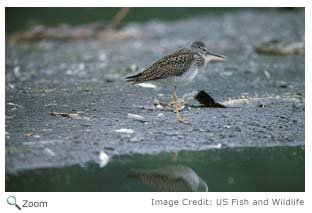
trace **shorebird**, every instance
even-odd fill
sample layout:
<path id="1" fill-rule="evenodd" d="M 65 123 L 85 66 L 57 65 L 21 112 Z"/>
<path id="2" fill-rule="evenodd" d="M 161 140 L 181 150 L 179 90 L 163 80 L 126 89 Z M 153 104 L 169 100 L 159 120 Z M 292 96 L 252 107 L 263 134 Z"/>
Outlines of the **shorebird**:
<path id="1" fill-rule="evenodd" d="M 212 56 L 224 59 L 225 57 L 210 51 L 207 49 L 205 43 L 201 41 L 195 41 L 187 48 L 183 48 L 175 52 L 160 59 L 154 63 L 148 68 L 142 72 L 132 76 L 126 77 L 127 81 L 131 82 L 135 84 L 144 82 L 157 80 L 164 79 L 171 79 L 175 82 L 174 87 L 173 96 L 173 100 L 176 113 L 176 122 L 186 122 L 189 120 L 180 118 L 178 103 L 177 102 L 176 87 L 176 83 L 180 81 L 187 83 L 191 82 L 195 77 L 201 69 L 205 68 L 208 61 L 208 56 Z"/>

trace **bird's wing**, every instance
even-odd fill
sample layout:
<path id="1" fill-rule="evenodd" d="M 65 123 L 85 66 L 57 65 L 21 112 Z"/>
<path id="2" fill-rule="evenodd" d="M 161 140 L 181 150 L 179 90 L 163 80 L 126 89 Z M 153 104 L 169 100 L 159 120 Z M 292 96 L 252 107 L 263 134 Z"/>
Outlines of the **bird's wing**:
<path id="1" fill-rule="evenodd" d="M 194 57 L 193 52 L 190 50 L 185 48 L 177 51 L 155 62 L 154 64 L 144 71 L 136 75 L 127 77 L 127 80 L 136 83 L 138 83 L 146 81 L 166 78 L 170 76 L 180 76 L 191 67 Z"/>

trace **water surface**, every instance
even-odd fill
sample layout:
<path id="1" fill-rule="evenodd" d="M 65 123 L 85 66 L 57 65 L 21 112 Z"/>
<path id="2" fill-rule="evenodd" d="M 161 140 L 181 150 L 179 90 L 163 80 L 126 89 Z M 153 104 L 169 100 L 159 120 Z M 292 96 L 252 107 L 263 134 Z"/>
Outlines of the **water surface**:
<path id="1" fill-rule="evenodd" d="M 149 171 L 153 170 L 162 171 L 169 166 L 172 168 L 182 166 L 190 169 L 208 185 L 209 191 L 216 192 L 277 192 L 281 191 L 290 192 L 300 192 L 305 190 L 305 150 L 303 146 L 295 147 L 248 148 L 225 149 L 194 152 L 189 151 L 185 152 L 179 152 L 177 156 L 172 153 L 162 153 L 158 155 L 127 155 L 114 157 L 104 168 L 100 168 L 97 163 L 90 163 L 61 168 L 38 169 L 20 172 L 16 175 L 6 175 L 6 191 L 75 191 L 127 192 L 135 192 L 156 191 L 162 186 L 150 186 L 140 180 L 128 176 L 134 171 Z M 172 174 L 166 173 L 169 177 Z M 173 190 L 168 187 L 168 191 Z"/>

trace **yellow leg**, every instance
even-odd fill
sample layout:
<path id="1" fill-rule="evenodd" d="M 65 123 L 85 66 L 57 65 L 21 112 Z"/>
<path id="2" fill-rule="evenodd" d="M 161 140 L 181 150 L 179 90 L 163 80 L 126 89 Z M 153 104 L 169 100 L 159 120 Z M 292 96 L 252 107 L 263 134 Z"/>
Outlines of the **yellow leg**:
<path id="1" fill-rule="evenodd" d="M 180 117 L 180 113 L 179 112 L 177 99 L 176 90 L 176 86 L 174 86 L 173 98 L 175 110 L 176 110 L 176 119 L 177 123 L 180 122 L 187 123 L 188 121 L 187 119 L 183 119 Z"/>

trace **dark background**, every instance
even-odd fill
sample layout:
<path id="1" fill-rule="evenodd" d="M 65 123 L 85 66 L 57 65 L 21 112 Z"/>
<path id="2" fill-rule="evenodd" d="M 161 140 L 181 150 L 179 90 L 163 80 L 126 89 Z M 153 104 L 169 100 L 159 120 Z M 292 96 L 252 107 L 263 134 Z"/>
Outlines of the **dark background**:
<path id="1" fill-rule="evenodd" d="M 6 33 L 13 33 L 11 32 L 22 30 L 34 25 L 41 24 L 39 25 L 53 26 L 64 23 L 70 24 L 74 25 L 100 21 L 103 22 L 109 22 L 119 10 L 121 8 L 56 8 L 33 8 L 6 8 Z M 175 20 L 195 15 L 201 15 L 209 13 L 214 13 L 233 12 L 250 9 L 251 8 L 131 8 L 129 12 L 123 21 L 124 23 L 129 22 L 142 22 L 150 20 Z"/>

